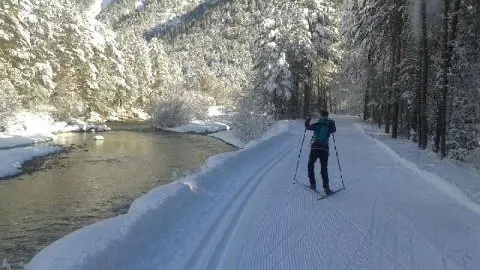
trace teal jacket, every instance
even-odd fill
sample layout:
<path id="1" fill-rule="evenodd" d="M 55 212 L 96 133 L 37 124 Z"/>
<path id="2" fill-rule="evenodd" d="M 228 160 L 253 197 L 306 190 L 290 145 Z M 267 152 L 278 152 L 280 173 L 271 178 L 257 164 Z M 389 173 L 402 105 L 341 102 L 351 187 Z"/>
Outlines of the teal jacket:
<path id="1" fill-rule="evenodd" d="M 308 130 L 314 131 L 314 135 L 312 136 L 311 143 L 311 149 L 318 149 L 329 150 L 329 138 L 331 134 L 336 132 L 336 128 L 335 123 L 333 120 L 326 117 L 321 117 L 317 123 L 311 124 L 310 123 L 311 118 L 307 118 L 305 122 L 305 128 Z"/>

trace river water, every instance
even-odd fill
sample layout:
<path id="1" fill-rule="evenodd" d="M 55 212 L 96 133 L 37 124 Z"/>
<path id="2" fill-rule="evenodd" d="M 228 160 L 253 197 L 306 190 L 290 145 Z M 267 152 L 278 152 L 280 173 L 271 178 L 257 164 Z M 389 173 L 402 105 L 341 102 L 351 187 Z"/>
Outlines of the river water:
<path id="1" fill-rule="evenodd" d="M 10 180 L 0 181 L 0 269 L 2 259 L 6 258 L 15 269 L 21 262 L 26 263 L 43 248 L 61 237 L 75 230 L 98 221 L 126 212 L 131 201 L 157 186 L 170 183 L 175 175 L 185 174 L 202 165 L 209 156 L 234 150 L 231 146 L 207 136 L 177 134 L 154 131 L 145 125 L 133 124 L 118 124 L 113 127 L 114 131 L 102 134 L 62 134 L 55 143 L 65 146 L 75 145 L 74 150 L 57 155 L 45 161 L 39 169 L 30 174 L 23 175 Z M 94 141 L 96 135 L 104 136 L 105 141 Z"/>

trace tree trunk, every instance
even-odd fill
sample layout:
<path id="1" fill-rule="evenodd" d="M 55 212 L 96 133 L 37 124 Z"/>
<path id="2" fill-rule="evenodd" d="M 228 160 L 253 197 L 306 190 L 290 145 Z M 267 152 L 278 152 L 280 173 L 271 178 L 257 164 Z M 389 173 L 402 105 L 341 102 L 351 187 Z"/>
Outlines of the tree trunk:
<path id="1" fill-rule="evenodd" d="M 422 65 L 421 61 L 422 57 L 420 48 L 418 48 L 418 60 L 417 58 L 418 69 L 416 73 L 415 90 L 415 104 L 413 113 L 411 119 L 411 125 L 414 129 L 416 133 L 416 135 L 415 139 L 418 144 L 419 149 L 420 147 L 420 132 L 421 128 L 420 121 L 421 91 L 422 71 L 421 67 Z"/>
<path id="2" fill-rule="evenodd" d="M 299 99 L 298 94 L 299 90 L 298 92 L 299 83 L 295 83 L 297 89 L 298 90 L 293 93 L 289 102 L 289 114 L 291 118 L 295 119 L 299 116 L 298 113 L 298 101 Z"/>
<path id="3" fill-rule="evenodd" d="M 383 105 L 380 105 L 379 110 L 378 126 L 380 129 L 383 123 Z"/>
<path id="4" fill-rule="evenodd" d="M 438 151 L 440 150 L 443 158 L 443 149 L 441 145 L 443 145 L 444 138 L 444 131 L 446 124 L 446 106 L 447 102 L 448 82 L 448 60 L 447 62 L 448 54 L 448 42 L 449 20 L 449 15 L 448 17 L 449 10 L 450 0 L 443 0 L 443 32 L 441 52 L 441 59 L 442 63 L 441 66 L 440 89 L 440 99 L 438 104 L 437 117 L 437 122 L 435 142 L 435 150 Z"/>
<path id="5" fill-rule="evenodd" d="M 460 0 L 455 0 L 454 5 L 454 15 L 453 15 L 451 24 L 449 27 L 449 10 L 450 0 L 444 0 L 443 23 L 444 30 L 442 44 L 442 61 L 441 86 L 441 96 L 439 110 L 439 122 L 436 123 L 440 134 L 437 134 L 440 140 L 436 139 L 436 143 L 441 145 L 436 145 L 440 150 L 442 159 L 447 153 L 446 145 L 447 133 L 447 118 L 448 90 L 449 86 L 448 77 L 449 70 L 451 65 L 451 61 L 453 53 L 453 46 L 452 44 L 456 37 L 456 30 L 458 22 L 458 13 L 460 6 Z"/>
<path id="6" fill-rule="evenodd" d="M 418 69 L 416 73 L 415 90 L 415 105 L 413 113 L 411 120 L 411 126 L 415 129 L 416 135 L 415 139 L 418 144 L 419 149 L 421 146 L 421 115 L 422 83 L 422 67 L 423 65 L 422 60 L 423 58 L 421 45 L 421 41 L 420 41 L 417 49 L 418 57 L 417 61 Z"/>
<path id="7" fill-rule="evenodd" d="M 369 119 L 371 117 L 369 105 L 371 97 L 371 87 L 372 73 L 371 69 L 372 61 L 372 53 L 368 51 L 367 64 L 367 80 L 364 95 L 364 101 L 363 118 L 365 121 Z"/>
<path id="8" fill-rule="evenodd" d="M 363 118 L 364 121 L 368 120 L 369 116 L 369 108 L 368 110 L 369 96 L 368 84 L 367 82 L 367 87 L 365 87 L 364 98 Z"/>
<path id="9" fill-rule="evenodd" d="M 402 28 L 401 16 L 398 5 L 395 10 L 394 19 L 394 36 L 391 41 L 395 43 L 393 72 L 392 77 L 392 90 L 394 94 L 394 100 L 392 122 L 392 138 L 398 138 L 398 131 L 400 102 L 400 94 L 399 87 L 395 85 L 398 80 L 399 69 L 398 67 L 400 63 L 401 59 L 401 31 L 402 33 L 401 26 Z"/>
<path id="10" fill-rule="evenodd" d="M 320 75 L 318 75 L 317 78 L 317 103 L 316 107 L 318 107 L 315 109 L 319 110 L 321 108 L 322 104 L 322 94 L 320 79 Z"/>
<path id="11" fill-rule="evenodd" d="M 450 70 L 451 66 L 451 62 L 453 57 L 453 42 L 455 41 L 458 22 L 459 13 L 460 5 L 460 0 L 454 0 L 454 5 L 452 21 L 448 33 L 448 38 L 447 40 L 448 44 L 448 48 L 446 62 L 446 66 L 445 70 L 448 74 Z M 444 97 L 444 103 L 441 105 L 444 106 L 443 111 L 444 112 L 442 122 L 443 127 L 442 129 L 441 152 L 441 157 L 446 157 L 447 151 L 446 141 L 448 134 L 447 126 L 448 122 L 447 111 L 447 101 L 449 85 L 448 78 L 447 74 L 446 81 L 446 85 L 442 94 Z"/>
<path id="12" fill-rule="evenodd" d="M 397 40 L 397 28 L 398 30 L 397 23 L 397 8 L 395 7 L 392 21 L 391 30 L 391 44 L 390 71 L 388 85 L 387 90 L 388 88 L 388 97 L 386 110 L 385 115 L 386 116 L 385 123 L 385 132 L 390 134 L 390 126 L 392 123 L 392 110 L 396 106 L 392 106 L 392 99 L 395 98 L 394 93 L 394 86 L 393 88 L 395 77 L 396 62 L 397 48 L 398 45 Z M 393 132 L 392 133 L 392 137 L 394 137 Z"/>
<path id="13" fill-rule="evenodd" d="M 427 110 L 426 112 L 427 104 L 427 100 L 428 74 L 429 62 L 428 47 L 427 30 L 426 7 L 426 0 L 422 0 L 421 6 L 422 28 L 422 51 L 421 49 L 422 57 L 422 62 L 421 69 L 422 67 L 421 76 L 421 86 L 419 114 L 419 147 L 426 150 L 428 137 Z"/>
<path id="14" fill-rule="evenodd" d="M 305 83 L 307 84 L 303 84 L 304 92 L 304 96 L 303 113 L 303 117 L 305 118 L 310 115 L 311 94 L 311 88 L 310 83 Z"/>

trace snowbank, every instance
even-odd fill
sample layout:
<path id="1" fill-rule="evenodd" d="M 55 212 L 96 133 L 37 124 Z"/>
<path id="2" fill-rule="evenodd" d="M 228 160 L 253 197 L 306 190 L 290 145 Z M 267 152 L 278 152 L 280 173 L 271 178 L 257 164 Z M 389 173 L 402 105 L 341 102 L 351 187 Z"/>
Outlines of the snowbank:
<path id="1" fill-rule="evenodd" d="M 208 109 L 208 117 L 211 117 L 222 116 L 226 113 L 224 113 L 225 107 L 223 106 L 210 106 Z"/>
<path id="2" fill-rule="evenodd" d="M 12 115 L 2 122 L 5 129 L 1 134 L 13 136 L 20 136 L 25 137 L 42 135 L 48 137 L 52 137 L 54 134 L 72 132 L 80 132 L 97 131 L 99 132 L 108 131 L 111 129 L 106 125 L 99 125 L 89 124 L 84 121 L 77 119 L 72 119 L 69 123 L 65 122 L 55 122 L 51 116 L 47 113 L 36 113 L 24 111 L 23 112 L 19 112 Z"/>
<path id="3" fill-rule="evenodd" d="M 18 135 L 8 135 L 1 133 L 0 134 L 0 150 L 5 150 L 18 147 L 30 146 L 34 144 L 40 143 L 44 143 L 49 142 L 53 140 L 53 136 L 43 135 L 20 136 Z"/>
<path id="4" fill-rule="evenodd" d="M 64 122 L 59 122 L 55 123 L 56 128 L 53 128 L 53 129 L 52 133 L 56 134 L 60 133 L 77 132 L 104 132 L 109 131 L 112 129 L 106 125 L 103 125 L 89 124 L 80 120 L 75 121 L 68 124 Z"/>
<path id="5" fill-rule="evenodd" d="M 200 168 L 198 172 L 164 186 L 157 187 L 133 202 L 127 214 L 119 216 L 96 223 L 71 233 L 48 246 L 34 257 L 26 266 L 26 270 L 47 269 L 52 270 L 59 269 L 63 270 L 74 269 L 84 264 L 88 258 L 92 257 L 106 249 L 114 248 L 115 242 L 127 238 L 136 231 L 143 230 L 147 219 L 162 217 L 161 222 L 154 223 L 160 228 L 185 206 L 195 198 L 195 192 L 202 189 L 203 184 L 198 180 L 203 175 L 243 152 L 250 150 L 245 149 L 229 153 L 225 153 L 208 158 L 204 165 Z M 249 144 L 247 148 L 251 148 L 288 130 L 289 121 L 281 121 L 272 127 L 263 138 Z M 212 181 L 219 180 L 211 178 Z"/>
<path id="6" fill-rule="evenodd" d="M 290 121 L 286 120 L 281 120 L 283 121 L 278 121 L 276 124 L 272 125 L 270 129 L 265 132 L 260 139 L 254 140 L 251 141 L 246 144 L 245 148 L 250 148 L 255 146 L 280 134 L 287 131 L 288 130 Z"/>
<path id="7" fill-rule="evenodd" d="M 234 114 L 231 107 L 225 105 L 221 105 L 219 106 L 212 106 L 208 107 L 208 111 L 207 114 L 208 118 L 215 118 L 220 117 L 220 118 L 224 117 L 228 117 Z"/>
<path id="8" fill-rule="evenodd" d="M 185 133 L 208 134 L 217 133 L 226 131 L 230 131 L 230 126 L 226 123 L 230 122 L 226 119 L 231 116 L 231 110 L 226 107 L 228 106 L 209 106 L 205 116 L 203 117 L 208 120 L 194 120 L 189 123 L 175 127 L 171 128 L 164 127 L 157 125 L 158 128 L 164 130 L 181 133 Z M 219 136 L 223 136 L 227 138 L 232 138 L 233 135 L 225 135 L 230 133 L 227 133 L 217 135 Z"/>
<path id="9" fill-rule="evenodd" d="M 229 130 L 227 131 L 222 131 L 210 134 L 208 135 L 210 136 L 221 140 L 225 142 L 238 148 L 245 148 L 246 144 L 240 139 L 235 134 L 234 130 Z"/>
<path id="10" fill-rule="evenodd" d="M 23 136 L 43 134 L 51 134 L 53 129 L 56 127 L 53 120 L 48 113 L 35 113 L 24 111 L 7 116 L 4 120 L 3 118 L 0 124 L 1 124 L 5 130 L 4 131 L 5 134 Z"/>
<path id="11" fill-rule="evenodd" d="M 264 134 L 262 136 L 259 140 L 253 140 L 247 143 L 243 142 L 235 133 L 235 130 L 230 130 L 218 132 L 208 135 L 214 137 L 234 146 L 238 148 L 249 148 L 254 146 L 257 144 L 276 136 L 288 130 L 289 121 L 279 121 L 274 125 Z"/>
<path id="12" fill-rule="evenodd" d="M 115 111 L 110 111 L 106 117 L 106 118 L 94 114 L 86 121 L 91 122 L 96 122 L 96 123 L 108 121 L 119 122 L 125 120 L 137 119 L 145 121 L 151 119 L 151 116 L 146 113 L 143 110 L 139 109 L 133 108 L 128 110 L 124 109 L 120 109 Z"/>
<path id="13" fill-rule="evenodd" d="M 36 157 L 42 156 L 54 153 L 61 151 L 61 148 L 52 146 L 46 146 L 42 147 L 30 147 L 14 148 L 6 150 L 0 150 L 0 178 L 4 178 L 20 174 L 23 163 L 32 159 Z"/>
<path id="14" fill-rule="evenodd" d="M 21 168 L 23 163 L 37 157 L 54 153 L 60 152 L 61 148 L 53 146 L 47 146 L 46 143 L 52 141 L 57 133 L 79 132 L 107 131 L 111 129 L 105 125 L 94 125 L 88 124 L 80 120 L 73 120 L 69 125 L 65 122 L 56 122 L 46 113 L 18 112 L 2 120 L 1 124 L 6 131 L 0 133 L 0 178 L 5 178 L 21 174 Z"/>
<path id="15" fill-rule="evenodd" d="M 379 146 L 405 166 L 418 175 L 424 180 L 454 199 L 466 207 L 480 214 L 480 193 L 477 192 L 480 190 L 480 183 L 478 183 L 478 175 L 471 174 L 467 169 L 450 163 L 444 160 L 440 160 L 434 156 L 430 156 L 426 155 L 426 151 L 418 150 L 412 142 L 413 148 L 409 148 L 409 143 L 398 141 L 400 140 L 382 141 L 380 136 L 384 136 L 383 132 L 372 132 L 367 134 L 366 130 L 375 130 L 375 127 L 362 126 L 360 123 L 355 126 L 362 131 L 367 136 L 371 134 Z M 401 147 L 395 147 L 393 143 L 402 143 Z M 449 170 L 439 174 L 445 167 Z M 401 149 L 408 152 L 400 152 Z M 469 181 L 471 184 L 465 186 Z"/>
<path id="16" fill-rule="evenodd" d="M 227 125 L 222 123 L 209 121 L 194 120 L 190 123 L 173 128 L 161 128 L 161 129 L 174 132 L 185 133 L 190 133 L 205 134 L 217 132 L 222 131 L 230 130 L 230 127 Z"/>

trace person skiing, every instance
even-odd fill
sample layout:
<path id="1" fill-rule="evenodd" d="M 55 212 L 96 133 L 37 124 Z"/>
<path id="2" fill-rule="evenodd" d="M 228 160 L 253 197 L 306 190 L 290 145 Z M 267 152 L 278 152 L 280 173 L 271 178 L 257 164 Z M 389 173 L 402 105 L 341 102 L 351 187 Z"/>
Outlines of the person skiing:
<path id="1" fill-rule="evenodd" d="M 329 138 L 331 134 L 336 132 L 336 128 L 335 123 L 332 119 L 328 118 L 329 114 L 327 110 L 321 110 L 320 113 L 321 117 L 319 119 L 317 123 L 311 124 L 310 125 L 311 117 L 307 117 L 305 124 L 305 128 L 308 130 L 314 131 L 311 141 L 311 148 L 309 156 L 308 167 L 308 175 L 310 183 L 310 187 L 314 190 L 316 190 L 316 184 L 314 172 L 314 168 L 316 160 L 320 158 L 322 181 L 323 179 L 323 188 L 326 194 L 331 196 L 332 192 L 329 187 L 328 167 L 329 145 Z"/>

